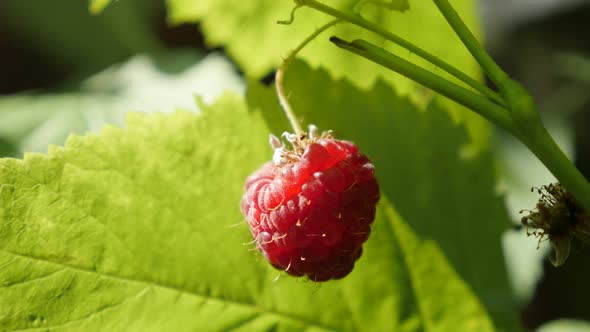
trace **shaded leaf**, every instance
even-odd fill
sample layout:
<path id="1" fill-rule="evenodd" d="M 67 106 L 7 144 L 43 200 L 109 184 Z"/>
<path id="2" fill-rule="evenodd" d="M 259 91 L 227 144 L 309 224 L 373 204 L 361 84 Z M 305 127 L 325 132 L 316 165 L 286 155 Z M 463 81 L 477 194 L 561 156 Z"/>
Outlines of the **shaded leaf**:
<path id="1" fill-rule="evenodd" d="M 208 44 L 212 46 L 224 46 L 248 76 L 255 78 L 262 77 L 279 65 L 286 54 L 320 26 L 330 20 L 328 16 L 306 7 L 297 12 L 294 23 L 289 26 L 276 25 L 276 21 L 287 18 L 294 4 L 292 1 L 284 1 L 256 0 L 236 3 L 230 0 L 168 0 L 169 19 L 172 23 L 195 22 L 200 21 Z M 433 3 L 426 1 L 413 1 L 410 10 L 403 13 L 391 11 L 384 7 L 367 4 L 363 8 L 363 15 L 387 29 L 394 32 L 431 52 L 442 59 L 475 76 L 479 75 L 478 67 L 438 11 Z M 377 77 L 383 77 L 401 91 L 406 92 L 416 85 L 406 79 L 366 60 L 342 51 L 328 42 L 329 35 L 338 35 L 347 39 L 363 38 L 374 41 L 404 57 L 422 64 L 416 57 L 407 51 L 376 38 L 373 34 L 347 24 L 342 24 L 335 27 L 316 41 L 306 47 L 301 56 L 313 66 L 322 66 L 335 76 L 351 78 L 358 85 L 367 88 L 373 84 Z M 460 0 L 452 3 L 471 28 L 477 27 L 474 0 Z M 344 0 L 327 2 L 330 5 L 350 12 L 357 0 Z"/>
<path id="2" fill-rule="evenodd" d="M 252 0 L 237 3 L 231 0 L 168 0 L 169 20 L 173 23 L 200 22 L 207 42 L 210 46 L 223 46 L 231 56 L 245 72 L 246 76 L 257 79 L 267 74 L 280 64 L 285 56 L 315 30 L 332 19 L 326 15 L 305 7 L 297 11 L 294 23 L 288 26 L 277 25 L 276 21 L 288 18 L 294 3 L 290 1 Z M 392 86 L 402 95 L 409 94 L 422 104 L 433 97 L 433 93 L 412 81 L 372 62 L 337 48 L 327 40 L 332 34 L 350 40 L 361 38 L 368 40 L 439 75 L 454 80 L 451 76 L 404 49 L 384 40 L 370 32 L 348 24 L 338 24 L 305 47 L 300 56 L 313 67 L 323 67 L 336 78 L 344 77 L 365 90 L 370 88 L 379 77 Z M 481 77 L 479 67 L 431 1 L 411 1 L 411 9 L 403 12 L 392 11 L 379 5 L 367 4 L 362 7 L 362 16 L 393 32 L 474 77 Z M 464 109 L 449 101 L 444 101 L 453 107 L 446 108 L 455 119 L 467 122 L 470 135 L 476 139 L 475 146 L 488 142 L 491 131 L 489 123 L 478 115 Z M 474 0 L 455 0 L 453 5 L 467 25 L 478 35 L 478 23 Z M 357 0 L 325 1 L 325 3 L 351 12 Z M 399 2 L 379 1 L 393 5 Z"/>
<path id="3" fill-rule="evenodd" d="M 316 124 L 322 130 L 333 129 L 337 137 L 354 141 L 374 162 L 382 190 L 402 217 L 422 238 L 433 239 L 441 248 L 459 275 L 472 287 L 499 326 L 512 328 L 516 326 L 515 305 L 508 281 L 500 239 L 502 234 L 511 225 L 502 200 L 495 192 L 495 172 L 490 151 L 473 149 L 464 128 L 455 124 L 436 102 L 429 105 L 425 111 L 421 111 L 407 98 L 400 98 L 385 82 L 379 81 L 370 89 L 370 94 L 356 88 L 349 81 L 332 79 L 326 71 L 311 69 L 302 62 L 295 62 L 285 76 L 286 93 L 290 96 L 294 110 L 303 122 Z M 251 107 L 261 109 L 273 132 L 280 133 L 289 129 L 276 100 L 274 89 L 251 83 L 247 95 Z"/>

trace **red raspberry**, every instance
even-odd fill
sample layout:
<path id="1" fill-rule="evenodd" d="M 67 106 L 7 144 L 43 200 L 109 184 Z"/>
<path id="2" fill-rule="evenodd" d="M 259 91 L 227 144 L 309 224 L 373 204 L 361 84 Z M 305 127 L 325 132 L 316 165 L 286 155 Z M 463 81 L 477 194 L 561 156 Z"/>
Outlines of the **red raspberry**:
<path id="1" fill-rule="evenodd" d="M 275 149 L 274 162 L 268 162 L 246 180 L 245 191 L 241 203 L 241 210 L 246 218 L 257 247 L 274 267 L 294 276 L 305 276 L 314 281 L 323 281 L 342 278 L 351 272 L 355 262 L 362 254 L 362 245 L 368 238 L 375 215 L 376 205 L 380 197 L 373 166 L 366 156 L 358 152 L 358 148 L 351 142 L 332 139 L 330 132 L 318 137 L 314 126 L 310 128 L 310 137 L 287 134 L 287 140 L 293 144 L 294 151 L 287 150 L 276 137 L 271 136 L 271 144 Z"/>

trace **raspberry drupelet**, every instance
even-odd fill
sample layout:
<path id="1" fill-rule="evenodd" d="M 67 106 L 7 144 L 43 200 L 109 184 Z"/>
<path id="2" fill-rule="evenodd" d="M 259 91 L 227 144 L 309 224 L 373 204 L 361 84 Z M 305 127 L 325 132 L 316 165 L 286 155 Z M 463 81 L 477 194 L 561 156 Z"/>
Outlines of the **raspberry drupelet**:
<path id="1" fill-rule="evenodd" d="M 380 194 L 374 174 L 374 168 L 368 158 L 359 152 L 357 147 L 351 142 L 334 139 L 330 131 L 318 136 L 316 126 L 310 126 L 310 133 L 298 135 L 285 133 L 284 137 L 293 145 L 293 151 L 286 148 L 277 137 L 271 135 L 270 142 L 275 151 L 272 162 L 267 163 L 245 180 L 245 192 L 241 201 L 241 210 L 247 221 L 257 247 L 273 266 L 294 276 L 305 276 L 314 282 L 343 278 L 352 271 L 355 261 L 361 256 L 363 243 L 368 239 Z"/>

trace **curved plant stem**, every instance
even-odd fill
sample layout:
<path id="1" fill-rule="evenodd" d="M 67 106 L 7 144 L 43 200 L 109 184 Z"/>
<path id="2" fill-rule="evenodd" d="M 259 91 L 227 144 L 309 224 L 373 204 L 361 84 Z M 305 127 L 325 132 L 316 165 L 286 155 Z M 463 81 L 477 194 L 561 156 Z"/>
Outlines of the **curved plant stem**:
<path id="1" fill-rule="evenodd" d="M 552 173 L 565 188 L 575 197 L 578 202 L 584 206 L 587 211 L 590 211 L 590 185 L 585 178 L 566 156 L 547 131 L 544 126 L 534 126 L 525 134 L 528 139 L 525 144 Z"/>
<path id="2" fill-rule="evenodd" d="M 490 56 L 471 32 L 447 0 L 432 0 L 466 47 L 479 64 L 490 79 L 498 88 L 503 98 L 507 103 L 510 110 L 510 114 L 517 128 L 520 140 L 529 148 L 560 182 L 586 209 L 590 212 L 590 184 L 567 157 L 555 142 L 544 126 L 532 98 L 526 89 L 517 82 L 511 79 Z"/>
<path id="3" fill-rule="evenodd" d="M 336 37 L 329 39 L 339 47 L 366 58 L 409 78 L 447 97 L 452 100 L 469 108 L 493 122 L 499 125 L 513 134 L 519 136 L 518 130 L 509 114 L 505 108 L 492 102 L 486 98 L 460 86 L 408 61 L 370 43 L 364 40 L 357 40 L 349 42 L 340 39 Z"/>
<path id="4" fill-rule="evenodd" d="M 298 9 L 302 7 L 303 5 L 298 4 L 291 10 L 289 19 L 287 20 L 279 20 L 275 23 L 285 25 L 289 25 L 293 23 L 295 18 L 295 13 Z"/>
<path id="5" fill-rule="evenodd" d="M 310 35 L 304 40 L 295 48 L 290 52 L 286 59 L 285 58 L 281 67 L 288 65 L 303 48 L 312 41 L 318 36 L 325 31 L 335 25 L 342 22 L 342 20 L 337 18 L 330 21 L 319 28 Z"/>
<path id="6" fill-rule="evenodd" d="M 344 12 L 314 0 L 295 0 L 298 6 L 304 5 L 339 19 L 356 25 L 372 32 L 404 48 L 436 66 L 440 68 L 461 81 L 484 95 L 500 105 L 505 105 L 504 100 L 495 92 L 455 67 L 417 46 L 393 33 L 386 30 L 374 23 L 366 20 L 359 15 Z"/>
<path id="7" fill-rule="evenodd" d="M 278 68 L 275 74 L 275 86 L 280 105 L 284 112 L 295 134 L 299 135 L 304 132 L 291 107 L 289 101 L 288 103 L 288 98 L 285 94 L 283 86 L 283 81 L 284 71 L 286 68 L 286 66 Z"/>
<path id="8" fill-rule="evenodd" d="M 462 42 L 476 60 L 493 83 L 501 90 L 505 82 L 509 81 L 509 76 L 499 67 L 481 45 L 477 39 L 471 32 L 457 13 L 447 0 L 433 0 L 433 1 Z"/>
<path id="9" fill-rule="evenodd" d="M 286 94 L 284 90 L 284 86 L 283 82 L 284 74 L 290 64 L 298 53 L 308 44 L 317 37 L 317 36 L 331 27 L 341 22 L 341 19 L 334 19 L 321 27 L 308 37 L 294 49 L 289 54 L 283 61 L 280 67 L 276 70 L 275 77 L 275 86 L 280 105 L 285 113 L 295 134 L 299 135 L 304 132 L 291 107 Z M 278 24 L 290 24 L 293 20 L 294 11 L 299 7 L 295 7 L 291 14 L 290 21 L 279 21 Z"/>

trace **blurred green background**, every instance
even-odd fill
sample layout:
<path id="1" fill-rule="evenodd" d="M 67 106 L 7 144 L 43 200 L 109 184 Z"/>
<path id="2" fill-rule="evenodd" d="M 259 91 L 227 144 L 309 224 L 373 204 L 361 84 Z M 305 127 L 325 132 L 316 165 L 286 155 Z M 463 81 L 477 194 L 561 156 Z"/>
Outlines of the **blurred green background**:
<path id="1" fill-rule="evenodd" d="M 148 112 L 168 112 L 179 108 L 198 111 L 193 101 L 197 94 L 206 102 L 228 89 L 242 94 L 246 85 L 238 70 L 224 54 L 223 49 L 210 49 L 205 46 L 198 25 L 169 26 L 166 20 L 165 1 L 117 0 L 98 15 L 90 15 L 87 2 L 70 0 L 37 1 L 29 0 L 1 0 L 0 5 L 0 157 L 21 157 L 25 151 L 45 152 L 49 144 L 62 144 L 70 133 L 83 134 L 88 131 L 95 131 L 105 124 L 124 125 L 124 112 L 136 110 Z M 543 0 L 481 0 L 479 6 L 488 49 L 501 65 L 528 88 L 536 99 L 551 132 L 585 175 L 590 178 L 590 80 L 590 1 L 578 0 L 547 1 Z M 590 321 L 590 312 L 586 298 L 590 292 L 590 265 L 586 264 L 590 251 L 583 243 L 575 244 L 569 262 L 556 270 L 544 258 L 546 250 L 536 251 L 536 240 L 524 238 L 522 229 L 505 233 L 503 240 L 512 284 L 521 302 L 521 318 L 526 329 L 535 330 L 547 322 L 564 318 Z M 495 142 L 501 182 L 498 187 L 506 196 L 509 211 L 519 211 L 523 206 L 533 206 L 537 198 L 527 189 L 551 182 L 552 178 L 538 161 L 516 141 L 498 131 Z M 588 331 L 588 325 L 566 322 L 561 325 L 546 325 L 539 331 Z M 519 215 L 515 212 L 513 218 L 518 222 Z"/>

